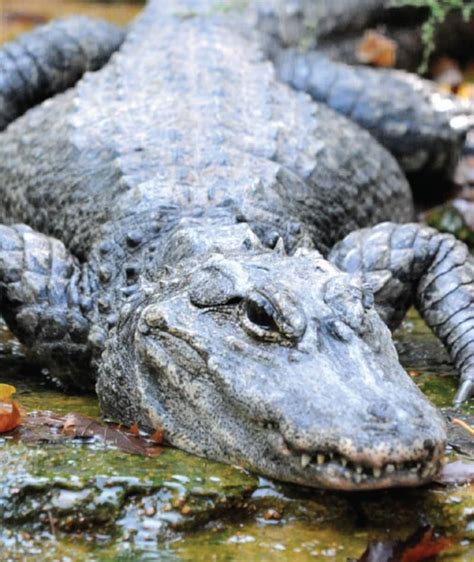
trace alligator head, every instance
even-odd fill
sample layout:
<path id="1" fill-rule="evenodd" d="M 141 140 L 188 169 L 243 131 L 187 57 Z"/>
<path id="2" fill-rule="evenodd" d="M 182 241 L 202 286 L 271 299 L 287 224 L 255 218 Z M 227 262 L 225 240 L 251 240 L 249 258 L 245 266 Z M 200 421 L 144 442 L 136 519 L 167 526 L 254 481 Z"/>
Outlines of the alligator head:
<path id="1" fill-rule="evenodd" d="M 389 331 L 374 309 L 371 290 L 335 268 L 317 252 L 306 250 L 290 257 L 279 252 L 259 250 L 224 254 L 209 252 L 197 259 L 185 259 L 158 284 L 150 286 L 140 298 L 127 305 L 106 349 L 97 388 L 105 414 L 128 423 L 140 422 L 146 428 L 162 427 L 170 444 L 201 456 L 241 465 L 255 472 L 281 480 L 312 486 L 347 490 L 419 485 L 430 480 L 439 468 L 446 438 L 443 418 L 417 388 L 400 365 Z"/>

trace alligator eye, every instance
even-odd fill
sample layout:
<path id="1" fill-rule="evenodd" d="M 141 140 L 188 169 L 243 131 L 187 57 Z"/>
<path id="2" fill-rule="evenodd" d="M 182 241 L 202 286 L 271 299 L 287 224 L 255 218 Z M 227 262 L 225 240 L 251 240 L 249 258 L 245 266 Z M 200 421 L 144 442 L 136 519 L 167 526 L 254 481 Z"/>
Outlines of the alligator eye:
<path id="1" fill-rule="evenodd" d="M 244 302 L 241 311 L 241 320 L 245 329 L 253 335 L 272 340 L 277 339 L 280 331 L 275 319 L 276 312 L 272 304 L 265 298 L 259 295 L 250 297 Z"/>
<path id="2" fill-rule="evenodd" d="M 246 313 L 248 320 L 254 324 L 266 330 L 278 330 L 272 314 L 274 312 L 267 305 L 270 303 L 264 302 L 258 302 L 251 300 L 246 302 Z"/>

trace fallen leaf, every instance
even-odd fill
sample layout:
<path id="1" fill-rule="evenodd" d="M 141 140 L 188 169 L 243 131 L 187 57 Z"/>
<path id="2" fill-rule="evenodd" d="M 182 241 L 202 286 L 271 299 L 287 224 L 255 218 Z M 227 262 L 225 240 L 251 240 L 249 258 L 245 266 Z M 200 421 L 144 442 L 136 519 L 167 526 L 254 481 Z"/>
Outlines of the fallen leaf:
<path id="1" fill-rule="evenodd" d="M 412 547 L 407 547 L 401 557 L 401 562 L 419 562 L 433 557 L 444 551 L 452 545 L 453 541 L 445 537 L 433 537 L 433 528 L 429 528 L 423 535 L 420 541 Z"/>
<path id="2" fill-rule="evenodd" d="M 115 424 L 103 423 L 92 418 L 75 413 L 71 413 L 65 416 L 58 415 L 48 411 L 27 413 L 23 418 L 21 425 L 12 433 L 12 437 L 22 442 L 33 443 L 45 442 L 52 443 L 62 442 L 69 439 L 98 440 L 127 453 L 150 457 L 155 457 L 161 454 L 162 448 L 157 446 L 158 442 L 153 439 L 134 433 L 133 425 L 131 430 Z"/>
<path id="3" fill-rule="evenodd" d="M 160 444 L 162 444 L 164 440 L 164 432 L 162 428 L 157 428 L 153 434 L 149 436 L 149 439 L 155 443 Z"/>
<path id="4" fill-rule="evenodd" d="M 158 456 L 163 450 L 155 445 L 157 444 L 149 439 L 140 436 L 123 429 L 119 425 L 101 423 L 89 417 L 74 413 L 66 415 L 62 429 L 63 434 L 73 438 L 88 439 L 97 439 L 114 446 L 123 452 L 145 456 Z"/>
<path id="5" fill-rule="evenodd" d="M 21 412 L 16 402 L 11 398 L 16 391 L 16 388 L 7 384 L 0 384 L 0 434 L 8 432 L 16 428 L 21 423 Z"/>
<path id="6" fill-rule="evenodd" d="M 405 541 L 389 541 L 369 543 L 368 547 L 357 562 L 422 562 L 426 560 L 432 560 L 440 553 L 444 551 L 452 545 L 452 539 L 434 536 L 434 530 L 430 527 L 422 527 L 410 536 Z"/>
<path id="7" fill-rule="evenodd" d="M 367 30 L 357 48 L 356 56 L 359 61 L 365 64 L 371 64 L 380 67 L 391 68 L 395 66 L 396 58 L 396 51 L 397 47 L 394 41 L 373 30 Z"/>
<path id="8" fill-rule="evenodd" d="M 474 463 L 466 463 L 462 461 L 454 461 L 454 462 L 446 464 L 436 476 L 433 481 L 443 485 L 451 485 L 456 484 L 458 485 L 467 484 L 474 481 Z"/>
<path id="9" fill-rule="evenodd" d="M 138 424 L 136 423 L 129 428 L 129 433 L 130 433 L 137 436 L 138 435 L 140 434 Z"/>
<path id="10" fill-rule="evenodd" d="M 469 425 L 464 421 L 457 418 L 453 418 L 451 421 L 452 424 L 462 428 L 463 429 L 469 434 L 474 437 L 474 428 Z"/>

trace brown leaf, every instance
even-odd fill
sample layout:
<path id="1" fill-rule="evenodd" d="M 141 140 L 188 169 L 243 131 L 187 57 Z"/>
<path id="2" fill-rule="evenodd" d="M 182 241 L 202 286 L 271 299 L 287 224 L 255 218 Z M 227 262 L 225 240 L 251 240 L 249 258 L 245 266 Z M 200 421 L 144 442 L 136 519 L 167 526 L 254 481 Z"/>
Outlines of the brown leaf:
<path id="1" fill-rule="evenodd" d="M 404 541 L 390 541 L 369 543 L 366 550 L 358 560 L 358 562 L 421 562 L 427 560 L 431 560 L 452 545 L 452 539 L 434 536 L 434 530 L 430 527 L 422 527 Z"/>
<path id="2" fill-rule="evenodd" d="M 101 423 L 89 417 L 74 413 L 66 415 L 62 431 L 64 434 L 70 437 L 85 439 L 97 439 L 115 447 L 124 452 L 145 456 L 158 456 L 162 451 L 155 443 L 147 439 L 123 429 L 119 425 Z"/>
<path id="3" fill-rule="evenodd" d="M 148 437 L 150 440 L 157 444 L 162 444 L 164 441 L 164 432 L 162 428 L 157 428 L 154 433 Z"/>
<path id="4" fill-rule="evenodd" d="M 22 442 L 35 443 L 41 442 L 56 443 L 69 439 L 99 440 L 118 449 L 123 452 L 144 456 L 155 457 L 161 454 L 162 448 L 158 447 L 155 440 L 135 434 L 132 425 L 132 431 L 119 425 L 102 423 L 92 418 L 75 413 L 71 413 L 65 416 L 61 416 L 48 411 L 30 413 L 24 416 L 21 425 L 13 432 L 12 436 Z"/>
<path id="5" fill-rule="evenodd" d="M 130 433 L 137 436 L 140 434 L 138 424 L 136 423 L 129 428 L 129 433 Z"/>
<path id="6" fill-rule="evenodd" d="M 434 479 L 434 481 L 442 485 L 463 484 L 467 484 L 474 481 L 474 463 L 467 463 L 460 461 L 454 461 L 454 462 L 446 464 Z"/>
<path id="7" fill-rule="evenodd" d="M 64 422 L 64 416 L 56 415 L 49 411 L 39 411 L 24 415 L 21 424 L 14 433 L 13 437 L 22 442 L 29 443 L 39 443 L 43 442 L 50 443 L 58 443 L 68 439 L 61 432 Z"/>
<path id="8" fill-rule="evenodd" d="M 369 30 L 365 32 L 363 37 L 357 48 L 356 56 L 359 61 L 365 64 L 371 64 L 379 67 L 392 68 L 395 66 L 396 58 L 396 51 L 397 47 L 394 41 L 373 30 Z"/>
<path id="9" fill-rule="evenodd" d="M 401 562 L 418 562 L 429 559 L 444 551 L 452 545 L 453 541 L 445 537 L 433 537 L 433 528 L 429 528 L 424 534 L 419 542 L 413 546 L 406 548 L 401 557 Z"/>

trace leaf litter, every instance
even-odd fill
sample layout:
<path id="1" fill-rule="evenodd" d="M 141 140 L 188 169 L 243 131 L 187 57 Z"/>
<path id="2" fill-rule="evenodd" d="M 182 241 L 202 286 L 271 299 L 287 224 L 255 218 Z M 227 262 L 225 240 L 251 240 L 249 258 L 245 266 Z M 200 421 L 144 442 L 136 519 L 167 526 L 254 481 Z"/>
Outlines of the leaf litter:
<path id="1" fill-rule="evenodd" d="M 130 429 L 117 424 L 102 422 L 88 416 L 73 412 L 65 415 L 59 415 L 49 411 L 38 411 L 22 414 L 19 405 L 11 399 L 16 390 L 12 385 L 0 384 L 0 435 L 15 440 L 27 443 L 38 443 L 42 442 L 59 443 L 69 440 L 77 440 L 89 443 L 98 442 L 126 453 L 150 457 L 155 457 L 161 454 L 164 437 L 162 430 L 158 428 L 150 437 L 140 432 L 136 423 Z"/>

